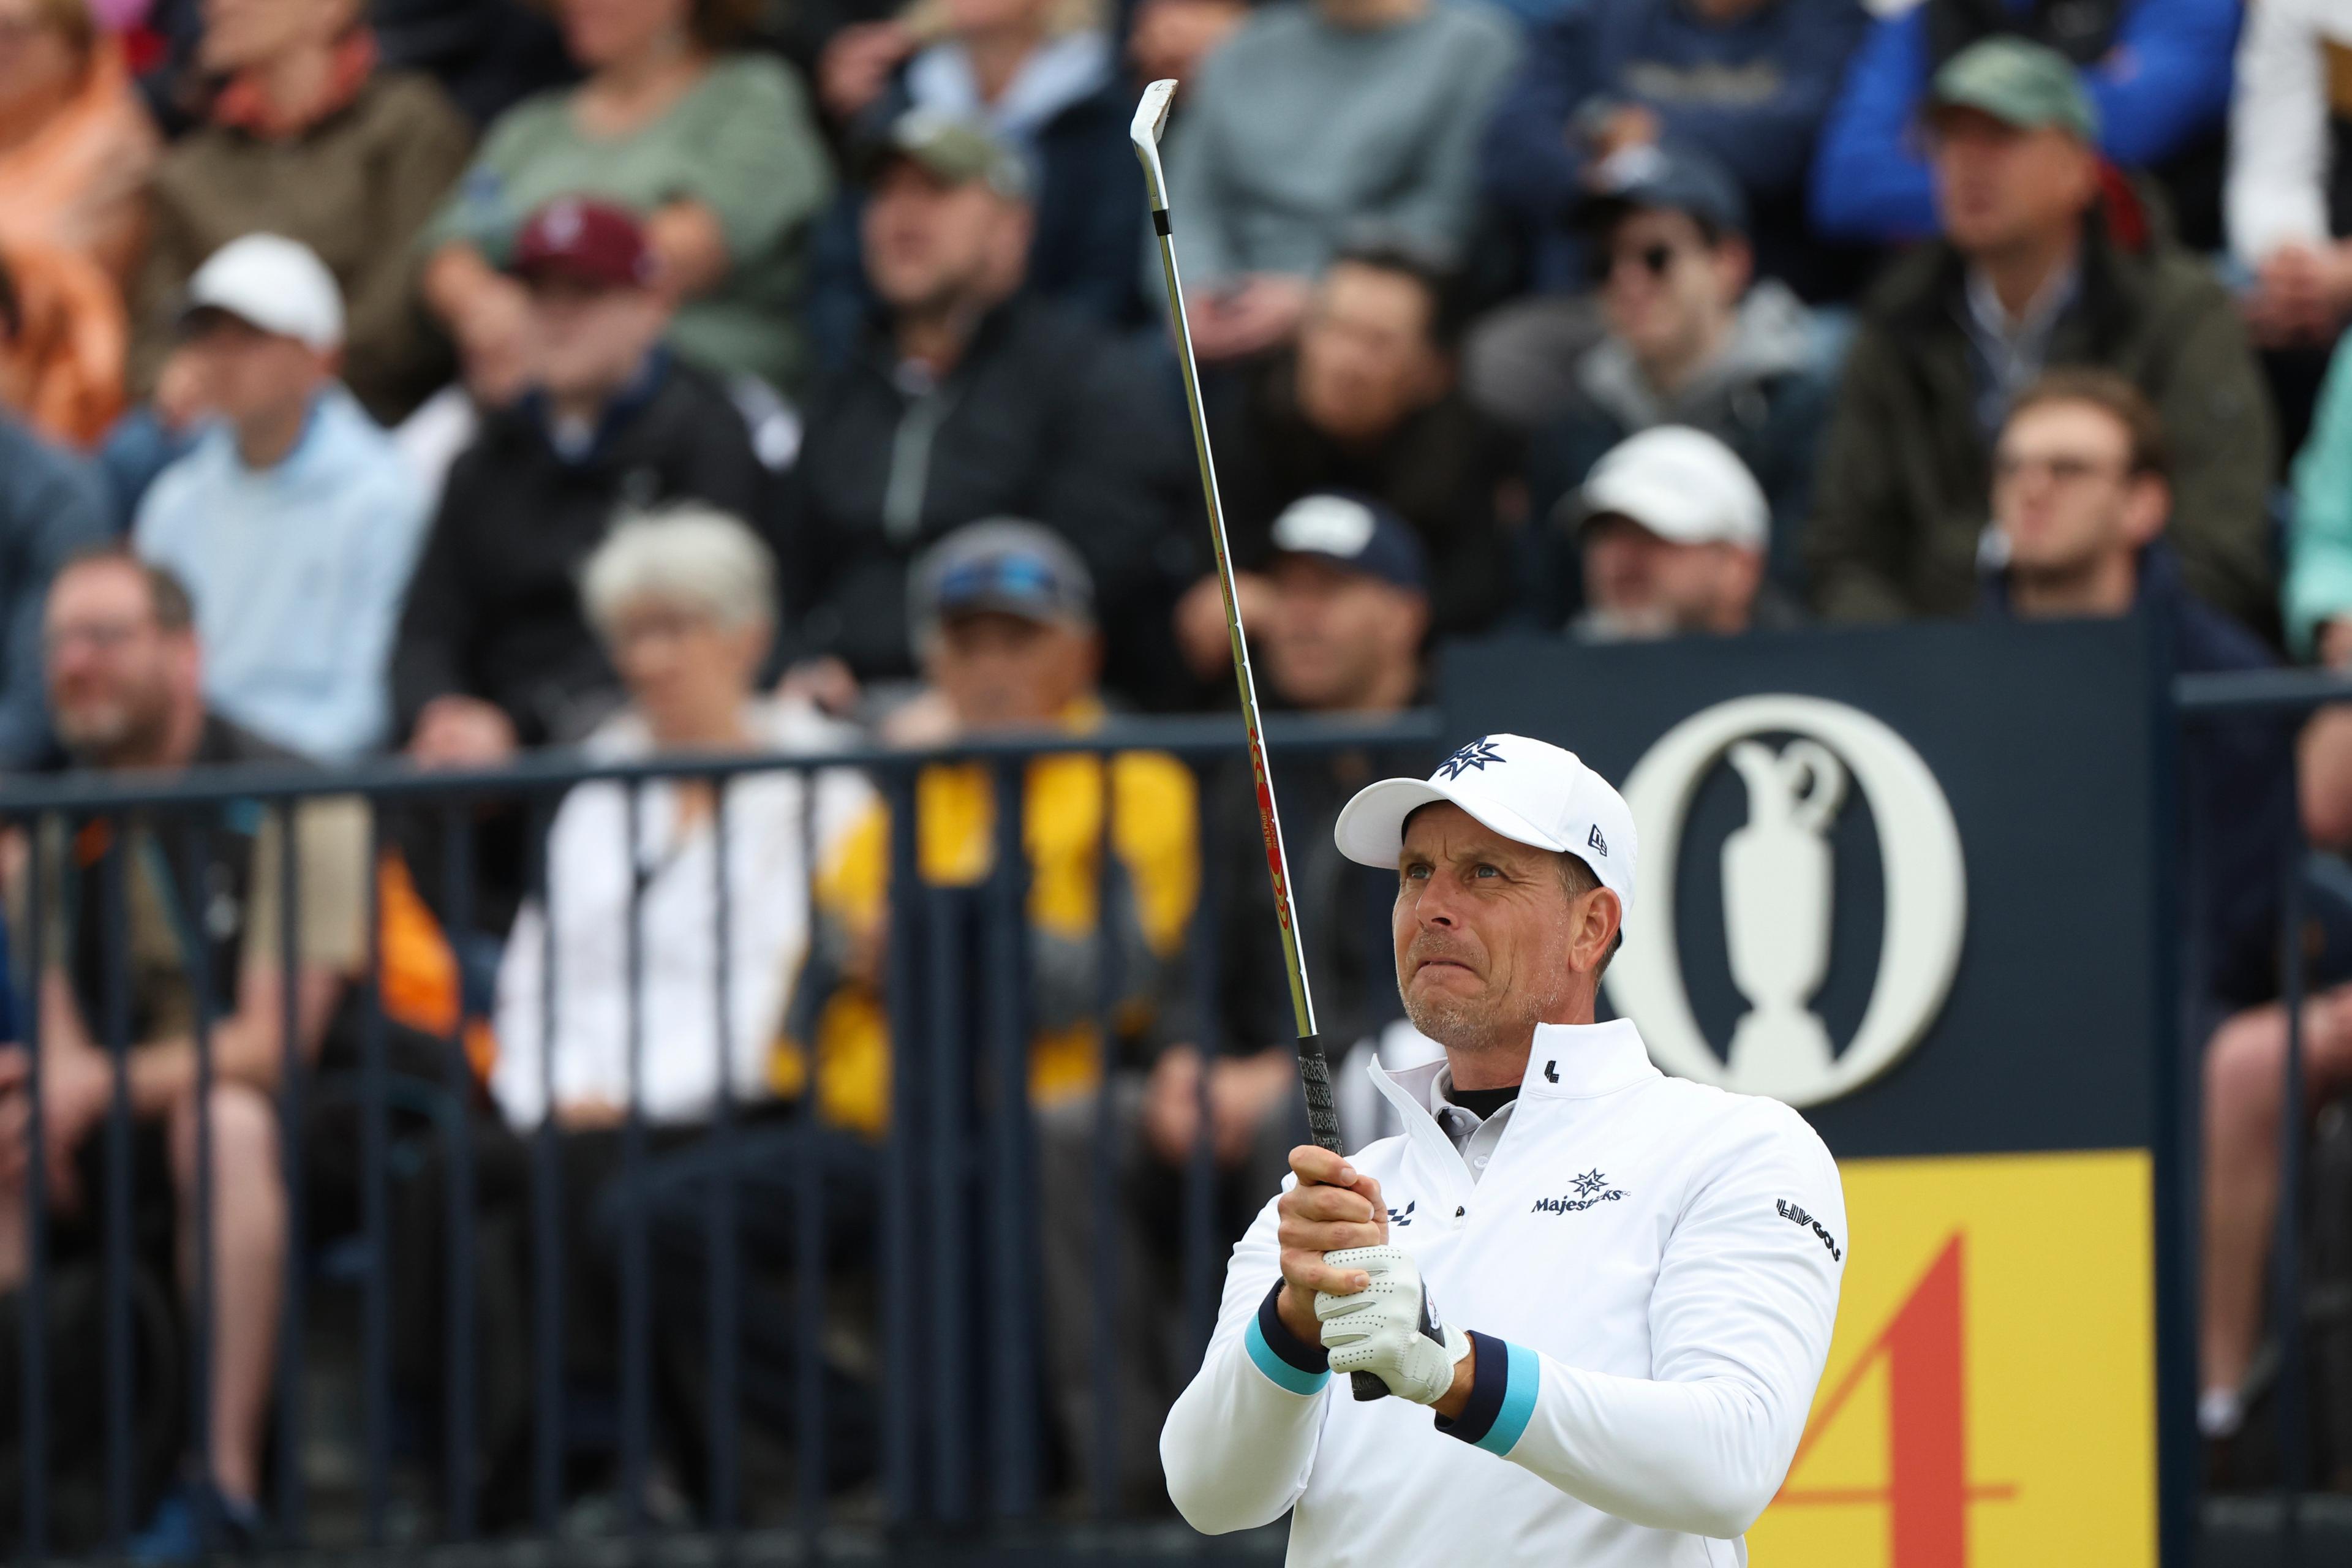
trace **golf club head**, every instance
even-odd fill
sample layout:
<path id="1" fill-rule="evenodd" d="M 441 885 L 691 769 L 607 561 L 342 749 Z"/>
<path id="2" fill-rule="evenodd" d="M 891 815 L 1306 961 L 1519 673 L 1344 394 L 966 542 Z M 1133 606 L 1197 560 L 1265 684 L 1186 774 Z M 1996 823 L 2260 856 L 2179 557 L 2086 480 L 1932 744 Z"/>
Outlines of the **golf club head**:
<path id="1" fill-rule="evenodd" d="M 1139 149 L 1157 145 L 1164 130 L 1178 84 L 1174 79 L 1162 79 L 1150 83 L 1140 100 L 1130 127 L 1131 140 Z"/>
<path id="2" fill-rule="evenodd" d="M 1166 123 L 1178 84 L 1173 79 L 1164 79 L 1150 83 L 1143 94 L 1130 125 L 1130 138 L 1145 173 L 1151 208 L 1156 212 L 1165 212 L 1168 203 L 1165 179 L 1159 153 L 1159 141 Z"/>

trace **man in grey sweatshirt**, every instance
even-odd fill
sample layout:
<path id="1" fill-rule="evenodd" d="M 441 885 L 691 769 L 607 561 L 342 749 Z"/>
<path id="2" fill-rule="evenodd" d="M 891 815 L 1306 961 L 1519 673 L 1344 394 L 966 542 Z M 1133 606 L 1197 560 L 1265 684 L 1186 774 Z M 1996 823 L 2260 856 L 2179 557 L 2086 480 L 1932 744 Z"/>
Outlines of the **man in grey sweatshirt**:
<path id="1" fill-rule="evenodd" d="M 1507 18 L 1474 0 L 1282 0 L 1261 10 L 1203 64 L 1169 150 L 1175 237 L 1197 355 L 1208 362 L 1249 355 L 1288 341 L 1303 311 L 1310 284 L 1345 239 L 1371 227 L 1459 256 L 1474 218 L 1478 138 L 1519 52 L 1517 33 Z M 1160 290 L 1155 263 L 1148 294 Z"/>

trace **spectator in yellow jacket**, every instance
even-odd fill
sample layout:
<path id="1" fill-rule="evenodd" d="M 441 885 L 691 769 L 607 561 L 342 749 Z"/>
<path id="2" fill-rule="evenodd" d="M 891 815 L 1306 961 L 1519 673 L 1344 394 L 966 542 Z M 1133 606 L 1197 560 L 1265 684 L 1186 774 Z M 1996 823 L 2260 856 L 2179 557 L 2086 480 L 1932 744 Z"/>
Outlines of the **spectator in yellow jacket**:
<path id="1" fill-rule="evenodd" d="M 1186 766 L 1162 752 L 1076 753 L 1039 756 L 1026 764 L 1022 831 L 1027 852 L 1031 1097 L 1041 1110 L 1088 1115 L 1104 1068 L 1099 929 L 1118 932 L 1112 1061 L 1131 1066 L 1155 1046 L 1175 987 L 1199 879 L 1196 784 Z M 926 688 L 885 724 L 886 737 L 903 745 L 936 746 L 977 734 L 1095 728 L 1105 712 L 1096 687 L 1102 651 L 1087 568 L 1061 536 L 1035 523 L 995 519 L 954 531 L 916 563 L 908 614 Z M 814 1038 L 831 1119 L 877 1131 L 887 1118 L 889 1033 L 886 1009 L 891 833 L 887 807 L 877 804 L 819 873 L 818 939 L 793 1006 L 796 1037 Z M 927 887 L 978 889 L 992 878 L 997 844 L 994 771 L 984 762 L 926 766 L 915 783 L 917 867 Z M 789 1091 L 803 1072 L 797 1047 L 788 1046 L 777 1069 Z M 1107 879 L 1099 862 L 1107 830 L 1116 864 Z"/>

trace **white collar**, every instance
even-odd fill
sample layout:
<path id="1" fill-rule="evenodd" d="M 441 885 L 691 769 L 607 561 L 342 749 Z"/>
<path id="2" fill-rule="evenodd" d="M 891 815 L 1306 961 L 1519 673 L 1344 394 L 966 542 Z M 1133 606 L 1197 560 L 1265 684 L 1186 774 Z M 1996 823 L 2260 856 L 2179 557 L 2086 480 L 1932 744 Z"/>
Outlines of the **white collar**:
<path id="1" fill-rule="evenodd" d="M 1662 1075 L 1650 1059 L 1634 1024 L 1627 1018 L 1591 1025 L 1537 1025 L 1527 1068 L 1521 1085 L 1519 1099 L 1586 1099 L 1609 1095 Z M 1443 1058 L 1391 1072 L 1373 1061 L 1367 1066 L 1377 1088 L 1398 1110 L 1410 1133 L 1422 1127 L 1444 1140 L 1433 1111 L 1437 1080 L 1447 1061 Z"/>

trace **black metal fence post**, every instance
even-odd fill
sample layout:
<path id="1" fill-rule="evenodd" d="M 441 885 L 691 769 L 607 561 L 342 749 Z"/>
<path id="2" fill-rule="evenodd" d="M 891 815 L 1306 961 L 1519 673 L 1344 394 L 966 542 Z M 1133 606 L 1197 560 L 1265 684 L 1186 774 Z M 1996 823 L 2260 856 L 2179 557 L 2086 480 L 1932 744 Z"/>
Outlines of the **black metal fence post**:
<path id="1" fill-rule="evenodd" d="M 642 1537 L 647 1527 L 648 1429 L 651 1422 L 648 1238 L 644 1187 L 646 1163 L 646 1131 L 644 1102 L 645 1041 L 643 905 L 646 889 L 656 869 L 644 850 L 642 787 L 634 780 L 625 786 L 625 850 L 628 859 L 625 947 L 627 983 L 626 1024 L 626 1104 L 622 1133 L 623 1231 L 620 1238 L 621 1423 L 620 1442 L 625 1516 L 631 1537 Z"/>
<path id="2" fill-rule="evenodd" d="M 2305 1410 L 2302 1266 L 2303 1167 L 2305 958 L 2303 944 L 2303 852 L 2299 840 L 2293 847 L 2282 874 L 2282 996 L 2287 1022 L 2279 1147 L 2279 1196 L 2274 1244 L 2274 1319 L 2280 1340 L 2278 1418 L 2285 1538 L 2291 1562 L 2295 1560 L 2300 1531 L 2300 1497 L 2309 1483 L 2308 1424 Z"/>
<path id="3" fill-rule="evenodd" d="M 391 1372 L 392 1279 L 388 1164 L 390 1138 L 386 1019 L 383 999 L 381 859 L 384 850 L 383 804 L 370 805 L 364 877 L 367 971 L 362 1060 L 362 1215 L 367 1258 L 362 1303 L 362 1362 L 365 1456 L 365 1532 L 369 1545 L 381 1547 L 386 1542 L 391 1498 L 393 1396 Z M 300 813 L 292 823 L 299 838 Z"/>
<path id="4" fill-rule="evenodd" d="M 26 959 L 18 967 L 27 978 L 25 993 L 26 1170 L 24 1197 L 26 1267 L 22 1302 L 22 1380 L 20 1417 L 23 1444 L 23 1551 L 26 1561 L 37 1563 L 47 1555 L 48 1293 L 47 1131 L 42 1100 L 45 1009 L 44 993 L 50 972 L 50 849 L 68 855 L 74 835 L 68 819 L 36 816 L 29 819 L 30 851 L 27 868 Z"/>
<path id="5" fill-rule="evenodd" d="M 736 1100 L 732 944 L 734 941 L 727 778 L 719 775 L 708 781 L 711 795 L 715 1095 L 709 1139 L 713 1153 L 713 1189 L 706 1212 L 708 1254 L 709 1476 L 709 1524 L 723 1540 L 730 1542 L 738 1523 L 738 1469 L 740 1400 L 737 1382 L 740 1322 L 740 1259 L 734 1166 Z"/>
<path id="6" fill-rule="evenodd" d="M 825 1171 L 822 1062 L 815 1018 L 810 1017 L 803 1041 L 802 1104 L 798 1112 L 799 1160 L 795 1173 L 796 1212 L 793 1245 L 796 1331 L 794 1438 L 798 1521 L 805 1557 L 816 1558 L 825 1516 L 828 1479 L 824 1338 L 827 1291 Z M 798 839 L 806 934 L 803 952 L 814 959 L 819 936 L 820 846 L 815 822 L 823 775 L 805 770 L 800 775 Z"/>
<path id="7" fill-rule="evenodd" d="M 121 1552 L 133 1527 L 133 1434 L 136 1396 L 131 1309 L 133 1298 L 131 1107 L 129 1079 L 130 1017 L 125 856 L 131 823 L 124 816 L 104 818 L 106 837 L 100 876 L 105 977 L 104 1042 L 111 1070 L 111 1089 L 105 1130 L 105 1364 L 107 1545 L 114 1552 Z"/>
<path id="8" fill-rule="evenodd" d="M 926 1363 L 918 1318 L 919 1244 L 915 1173 L 923 1167 L 924 1102 L 919 999 L 923 925 L 922 878 L 918 858 L 919 780 L 913 768 L 900 764 L 887 773 L 890 824 L 890 872 L 887 900 L 888 931 L 887 1013 L 889 1022 L 889 1130 L 884 1173 L 881 1293 L 884 1344 L 884 1485 L 890 1520 L 897 1524 L 911 1523 L 919 1514 Z"/>
<path id="9" fill-rule="evenodd" d="M 1196 1369 L 1213 1333 L 1223 1278 L 1215 1235 L 1217 1184 L 1210 1080 L 1224 1047 L 1221 990 L 1222 964 L 1223 864 L 1210 816 L 1210 795 L 1205 789 L 1200 798 L 1197 832 L 1201 874 L 1191 942 L 1199 1070 L 1195 1091 L 1196 1131 L 1183 1174 L 1182 1275 L 1185 1310 L 1187 1373 Z"/>
<path id="10" fill-rule="evenodd" d="M 1037 1260 L 1032 1218 L 1037 1208 L 1031 1138 L 1029 986 L 1030 965 L 1024 766 L 1004 760 L 992 770 L 994 838 L 985 913 L 987 1051 L 992 1089 L 988 1196 L 993 1377 L 990 1386 L 992 1511 L 1001 1517 L 1024 1518 L 1034 1509 L 1037 1490 Z"/>
<path id="11" fill-rule="evenodd" d="M 308 1065 L 301 1046 L 299 988 L 300 854 L 298 828 L 299 799 L 288 798 L 275 814 L 282 850 L 278 858 L 280 1078 L 278 1100 L 280 1150 L 289 1237 L 282 1283 L 277 1390 L 278 1527 L 289 1542 L 302 1545 L 307 1540 L 307 1491 L 303 1458 L 308 1425 L 304 1407 L 307 1321 L 302 1243 L 307 1235 L 307 1188 L 302 1132 L 307 1114 L 305 1091 Z"/>
<path id="12" fill-rule="evenodd" d="M 475 1533 L 476 1324 L 474 1268 L 477 1243 L 471 1108 L 477 1082 L 467 1047 L 468 1014 L 466 994 L 466 950 L 472 932 L 473 821 L 471 802 L 460 800 L 445 808 L 443 819 L 445 933 L 456 969 L 457 1004 L 445 1064 L 445 1084 L 449 1101 L 445 1145 L 446 1164 L 444 1221 L 446 1247 L 444 1465 L 445 1533 L 452 1542 L 467 1542 Z"/>
<path id="13" fill-rule="evenodd" d="M 1123 1462 L 1120 1429 L 1121 1303 L 1127 1250 L 1122 1242 L 1124 1225 L 1119 1116 L 1120 1014 L 1124 936 L 1119 892 L 1127 885 L 1118 850 L 1117 754 L 1106 754 L 1096 760 L 1099 808 L 1096 853 L 1096 923 L 1097 1080 L 1093 1135 L 1094 1241 L 1097 1257 L 1096 1303 L 1092 1331 L 1093 1380 L 1089 1478 L 1093 1512 L 1107 1522 L 1119 1511 Z"/>
<path id="14" fill-rule="evenodd" d="M 554 1068 L 558 996 L 558 952 L 554 938 L 552 871 L 548 852 L 549 808 L 544 796 L 531 800 L 527 826 L 535 894 L 541 920 L 540 1079 L 541 1119 L 532 1136 L 531 1207 L 534 1349 L 533 1495 L 536 1521 L 541 1533 L 553 1534 L 562 1510 L 565 1452 L 564 1250 L 562 1225 L 562 1182 L 561 1132 L 557 1120 Z"/>
<path id="15" fill-rule="evenodd" d="M 192 938 L 184 953 L 194 1005 L 194 1271 L 188 1354 L 190 1373 L 187 1381 L 191 1447 L 200 1480 L 194 1518 L 199 1542 L 209 1549 L 218 1529 L 212 1504 L 217 1494 L 216 1456 L 214 1447 L 215 1269 L 218 1236 L 215 1210 L 213 1093 L 215 1082 L 214 1034 L 216 1006 L 206 945 L 213 858 L 205 823 L 191 820 L 180 879 L 180 906 L 174 915 Z"/>

